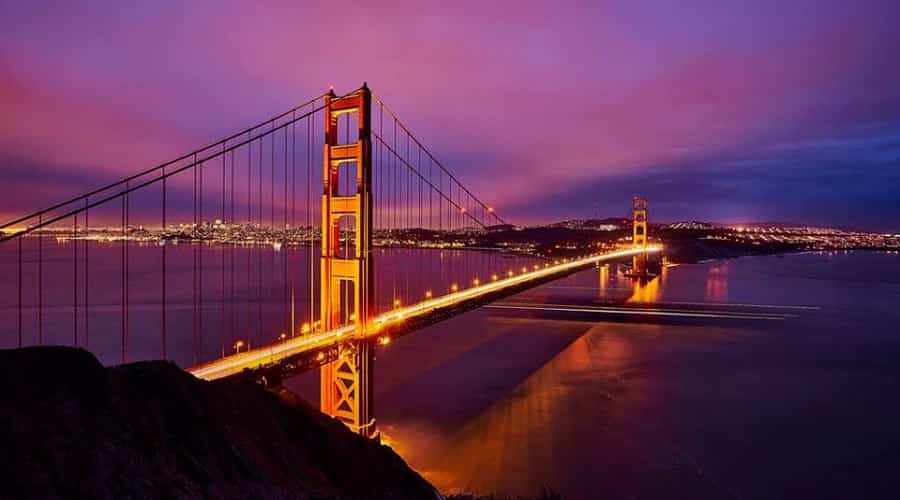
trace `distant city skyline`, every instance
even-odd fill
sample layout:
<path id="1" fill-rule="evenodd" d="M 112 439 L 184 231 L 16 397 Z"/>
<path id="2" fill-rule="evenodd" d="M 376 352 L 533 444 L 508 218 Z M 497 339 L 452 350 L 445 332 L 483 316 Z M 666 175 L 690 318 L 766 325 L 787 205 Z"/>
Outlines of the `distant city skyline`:
<path id="1" fill-rule="evenodd" d="M 891 1 L 703 2 L 681 5 L 651 1 L 616 4 L 611 2 L 517 3 L 516 7 L 463 1 L 452 6 L 399 2 L 387 7 L 362 3 L 347 7 L 360 15 L 334 19 L 332 3 L 267 4 L 167 1 L 130 5 L 102 1 L 4 3 L 0 34 L 0 163 L 3 175 L 0 219 L 6 220 L 179 155 L 335 86 L 341 92 L 367 81 L 464 182 L 514 224 L 536 224 L 568 219 L 627 215 L 632 194 L 649 198 L 651 220 L 741 223 L 771 221 L 900 233 L 900 64 L 900 34 L 895 27 L 900 5 Z"/>

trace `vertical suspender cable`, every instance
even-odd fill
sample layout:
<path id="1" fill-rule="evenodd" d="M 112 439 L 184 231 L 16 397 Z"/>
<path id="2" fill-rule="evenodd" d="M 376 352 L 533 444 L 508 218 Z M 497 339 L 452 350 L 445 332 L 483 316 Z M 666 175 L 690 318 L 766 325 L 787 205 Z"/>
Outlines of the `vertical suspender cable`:
<path id="1" fill-rule="evenodd" d="M 167 359 L 167 250 L 168 242 L 166 238 L 167 230 L 167 180 L 165 166 L 162 171 L 163 175 L 162 184 L 162 225 L 163 239 L 161 247 L 162 256 L 161 271 L 161 353 L 163 361 Z"/>
<path id="2" fill-rule="evenodd" d="M 223 241 L 218 244 L 221 255 L 220 266 L 220 314 L 219 331 L 221 356 L 225 357 L 226 349 L 225 307 L 226 285 L 225 280 L 226 258 L 226 250 L 223 245 L 227 245 L 227 241 Z M 226 145 L 223 141 L 222 161 L 221 204 L 221 216 L 222 226 L 220 226 L 220 233 L 225 234 L 225 228 L 227 224 L 225 208 L 226 202 L 226 166 L 227 156 Z"/>
<path id="3" fill-rule="evenodd" d="M 43 229 L 39 229 L 38 233 L 38 326 L 38 345 L 43 345 L 43 281 L 42 277 L 43 271 Z M 39 217 L 39 225 L 42 225 L 42 214 Z"/>
<path id="4" fill-rule="evenodd" d="M 17 282 L 18 286 L 18 317 L 17 321 L 18 323 L 17 334 L 18 340 L 17 345 L 20 349 L 22 346 L 22 330 L 23 320 L 22 316 L 23 312 L 23 292 L 22 269 L 22 242 L 25 237 L 21 236 L 17 240 L 18 252 L 18 278 Z"/>
<path id="5" fill-rule="evenodd" d="M 198 363 L 203 357 L 203 337 L 204 329 L 203 322 L 204 304 L 203 287 L 204 283 L 203 279 L 204 273 L 203 253 L 205 242 L 205 237 L 201 234 L 200 244 L 198 251 L 198 307 L 197 350 L 196 357 Z M 203 205 L 204 191 L 203 182 L 204 174 L 203 167 L 204 165 L 202 161 L 198 167 L 198 219 L 200 224 L 201 230 L 204 228 L 203 213 Z"/>
<path id="6" fill-rule="evenodd" d="M 89 319 L 90 315 L 89 296 L 89 239 L 85 237 L 84 254 L 84 304 L 85 316 L 84 320 L 85 324 L 84 333 L 84 345 L 87 350 L 89 347 Z M 85 207 L 84 211 L 85 217 L 84 227 L 85 231 L 85 235 L 89 235 L 89 218 L 88 209 L 89 201 L 87 197 L 85 197 Z"/>
<path id="7" fill-rule="evenodd" d="M 73 234 L 73 318 L 73 346 L 78 347 L 78 293 L 79 289 L 78 282 L 78 214 L 76 213 L 74 217 Z"/>

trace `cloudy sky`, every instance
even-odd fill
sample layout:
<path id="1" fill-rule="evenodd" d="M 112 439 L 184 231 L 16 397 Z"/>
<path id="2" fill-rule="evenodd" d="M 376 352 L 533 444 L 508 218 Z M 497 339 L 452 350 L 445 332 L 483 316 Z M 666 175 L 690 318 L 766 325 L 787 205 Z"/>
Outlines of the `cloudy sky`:
<path id="1" fill-rule="evenodd" d="M 168 159 L 323 92 L 332 83 L 339 93 L 366 81 L 462 180 L 512 222 L 528 223 L 573 217 L 625 214 L 632 194 L 647 195 L 657 220 L 781 221 L 900 231 L 900 3 L 894 1 L 746 1 L 438 2 L 166 1 L 0 1 L 0 172 L 2 179 L 0 218 L 6 219 Z"/>

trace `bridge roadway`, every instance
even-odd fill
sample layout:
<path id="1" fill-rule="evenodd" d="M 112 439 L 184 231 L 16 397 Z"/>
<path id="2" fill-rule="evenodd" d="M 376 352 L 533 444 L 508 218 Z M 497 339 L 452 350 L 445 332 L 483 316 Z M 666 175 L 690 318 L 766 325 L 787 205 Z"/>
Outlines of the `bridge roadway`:
<path id="1" fill-rule="evenodd" d="M 459 312 L 469 310 L 462 306 L 507 289 L 534 286 L 608 260 L 630 257 L 640 253 L 642 249 L 627 249 L 564 262 L 444 295 L 408 306 L 391 310 L 374 318 L 364 335 L 353 337 L 357 325 L 351 324 L 328 331 L 303 335 L 244 352 L 230 355 L 187 370 L 200 379 L 213 380 L 228 377 L 249 370 L 259 369 L 307 353 L 319 352 L 348 340 L 373 339 L 383 334 L 387 327 L 443 310 L 458 308 Z M 651 253 L 661 251 L 660 246 L 648 246 L 646 252 Z M 448 314 L 444 319 L 455 314 Z"/>

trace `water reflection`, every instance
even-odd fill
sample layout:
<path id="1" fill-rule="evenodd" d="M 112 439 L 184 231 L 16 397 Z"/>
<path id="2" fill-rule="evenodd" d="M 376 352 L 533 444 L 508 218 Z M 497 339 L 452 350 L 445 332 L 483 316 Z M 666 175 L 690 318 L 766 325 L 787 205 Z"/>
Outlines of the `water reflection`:
<path id="1" fill-rule="evenodd" d="M 599 279 L 599 298 L 602 299 L 606 298 L 610 280 L 609 271 L 609 264 L 604 264 L 599 267 L 598 277 Z"/>
<path id="2" fill-rule="evenodd" d="M 900 407 L 888 384 L 898 376 L 895 359 L 900 349 L 893 327 L 900 319 L 897 282 L 849 281 L 861 268 L 879 267 L 900 274 L 900 262 L 848 257 L 839 279 L 823 255 L 786 258 L 758 258 L 664 269 L 659 278 L 642 283 L 615 276 L 615 270 L 592 269 L 529 292 L 517 301 L 540 296 L 550 301 L 604 298 L 603 290 L 629 293 L 631 302 L 666 301 L 690 303 L 731 301 L 755 309 L 790 307 L 798 313 L 789 320 L 774 322 L 684 323 L 580 321 L 588 330 L 547 362 L 537 361 L 519 383 L 505 365 L 522 354 L 520 349 L 576 321 L 517 319 L 519 326 L 465 353 L 458 349 L 380 394 L 380 422 L 403 457 L 444 491 L 457 489 L 531 496 L 545 483 L 571 498 L 671 498 L 674 490 L 682 498 L 771 498 L 772 492 L 804 491 L 815 497 L 857 497 L 859 484 L 898 484 L 890 471 L 897 461 L 883 458 L 883 450 L 899 440 L 894 418 Z M 462 337 L 494 334 L 503 323 L 484 309 L 401 340 L 380 360 L 379 373 L 387 377 L 426 346 Z M 833 474 L 848 457 L 880 457 L 842 476 Z M 852 428 L 864 428 L 881 439 L 860 439 Z M 850 359 L 868 361 L 857 369 L 845 370 Z M 852 406 L 834 391 L 853 396 Z M 875 412 L 848 411 L 860 407 L 879 409 Z M 840 304 L 840 308 L 798 306 Z M 859 293 L 865 289 L 878 289 L 876 295 Z M 871 310 L 877 310 L 880 320 L 872 321 Z M 786 456 L 780 452 L 787 446 L 794 451 Z M 403 411 L 390 408 L 405 402 Z"/>
<path id="3" fill-rule="evenodd" d="M 712 302 L 726 302 L 728 299 L 728 280 L 729 262 L 715 264 L 708 267 L 706 279 L 705 292 L 705 300 Z"/>
<path id="4" fill-rule="evenodd" d="M 661 277 L 657 276 L 649 280 L 648 280 L 634 278 L 632 284 L 633 288 L 631 297 L 628 298 L 626 302 L 631 303 L 653 303 L 657 302 L 659 298 Z"/>

